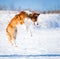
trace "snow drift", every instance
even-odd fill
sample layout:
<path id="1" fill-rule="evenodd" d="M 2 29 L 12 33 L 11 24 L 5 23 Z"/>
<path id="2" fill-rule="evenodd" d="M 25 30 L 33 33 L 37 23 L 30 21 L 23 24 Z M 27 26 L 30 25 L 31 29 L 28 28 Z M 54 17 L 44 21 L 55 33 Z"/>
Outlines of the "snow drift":
<path id="1" fill-rule="evenodd" d="M 16 40 L 18 47 L 12 46 L 10 45 L 9 40 L 6 34 L 6 28 L 11 19 L 13 18 L 15 14 L 18 14 L 16 13 L 12 13 L 14 12 L 10 13 L 9 12 L 7 13 L 3 13 L 3 11 L 0 15 L 0 54 L 23 54 L 21 55 L 26 54 L 24 55 L 29 54 L 41 54 L 56 53 L 60 53 L 60 14 L 40 14 L 38 18 L 38 25 L 34 26 L 30 24 L 30 30 L 32 31 L 32 35 L 33 35 L 31 38 L 30 33 L 31 32 L 26 32 L 26 30 L 24 26 L 25 25 L 19 25 L 17 26 L 18 30 L 17 39 Z"/>

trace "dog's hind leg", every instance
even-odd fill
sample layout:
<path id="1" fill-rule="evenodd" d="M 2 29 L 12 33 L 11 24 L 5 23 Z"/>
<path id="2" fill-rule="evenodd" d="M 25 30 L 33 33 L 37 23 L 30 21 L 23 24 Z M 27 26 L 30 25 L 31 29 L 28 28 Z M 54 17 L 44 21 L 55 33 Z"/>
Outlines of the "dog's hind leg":
<path id="1" fill-rule="evenodd" d="M 13 37 L 8 31 L 7 34 L 9 37 L 9 41 L 11 45 L 13 45 L 12 41 Z"/>
<path id="2" fill-rule="evenodd" d="M 16 42 L 17 30 L 17 26 L 16 28 L 15 26 L 13 35 L 15 47 L 16 45 L 17 47 Z"/>

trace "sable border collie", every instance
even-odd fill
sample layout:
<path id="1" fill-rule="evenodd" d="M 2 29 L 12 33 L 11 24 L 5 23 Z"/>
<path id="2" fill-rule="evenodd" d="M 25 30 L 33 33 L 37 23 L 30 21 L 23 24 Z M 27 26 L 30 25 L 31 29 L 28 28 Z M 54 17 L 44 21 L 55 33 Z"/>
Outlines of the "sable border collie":
<path id="1" fill-rule="evenodd" d="M 39 14 L 34 12 L 35 13 L 29 14 L 24 11 L 21 11 L 19 14 L 15 15 L 9 23 L 6 29 L 7 34 L 9 38 L 9 42 L 10 42 L 12 46 L 13 44 L 13 40 L 15 45 L 16 45 L 16 41 L 15 43 L 17 32 L 17 27 L 16 27 L 18 24 L 22 24 L 20 25 L 24 24 L 24 19 L 26 18 L 30 18 L 33 22 L 34 23 L 37 21 L 37 18 Z M 35 25 L 36 24 L 34 24 L 34 25 Z"/>

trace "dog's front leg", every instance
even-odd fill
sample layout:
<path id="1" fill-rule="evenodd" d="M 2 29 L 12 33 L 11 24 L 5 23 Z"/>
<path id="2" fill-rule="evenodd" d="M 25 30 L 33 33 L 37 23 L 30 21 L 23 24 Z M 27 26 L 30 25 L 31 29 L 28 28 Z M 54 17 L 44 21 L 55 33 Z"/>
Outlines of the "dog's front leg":
<path id="1" fill-rule="evenodd" d="M 26 26 L 26 30 L 28 33 L 28 26 Z"/>
<path id="2" fill-rule="evenodd" d="M 32 33 L 30 29 L 30 34 L 32 38 Z"/>
<path id="3" fill-rule="evenodd" d="M 27 33 L 29 30 L 30 32 L 31 38 L 32 36 L 31 28 L 30 30 L 28 26 L 26 26 Z"/>

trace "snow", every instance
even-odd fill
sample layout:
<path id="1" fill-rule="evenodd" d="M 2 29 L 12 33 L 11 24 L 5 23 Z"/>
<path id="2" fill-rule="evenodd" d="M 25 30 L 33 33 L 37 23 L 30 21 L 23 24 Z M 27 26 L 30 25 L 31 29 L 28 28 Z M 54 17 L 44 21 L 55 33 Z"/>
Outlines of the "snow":
<path id="1" fill-rule="evenodd" d="M 39 25 L 40 23 L 41 28 L 55 28 L 60 27 L 60 14 L 41 14 L 42 15 L 39 15 L 38 19 Z"/>
<path id="2" fill-rule="evenodd" d="M 2 55 L 6 54 L 10 55 L 8 54 L 16 54 L 25 55 L 29 55 L 33 54 L 31 55 L 38 54 L 51 54 L 49 53 L 53 54 L 56 53 L 54 54 L 59 54 L 60 52 L 60 14 L 40 14 L 38 18 L 38 25 L 34 26 L 32 23 L 31 21 L 28 25 L 29 27 L 28 32 L 27 33 L 25 26 L 26 25 L 28 24 L 22 25 L 18 25 L 17 28 L 18 30 L 16 42 L 18 46 L 19 47 L 15 47 L 14 45 L 11 46 L 9 42 L 9 40 L 6 33 L 6 28 L 11 19 L 13 18 L 16 13 L 15 14 L 13 13 L 1 13 L 0 16 L 0 56 L 2 53 Z M 31 29 L 31 34 L 30 32 Z M 31 35 L 32 32 L 32 37 Z M 21 58 L 24 59 L 26 58 Z M 39 59 L 39 57 L 37 58 Z"/>

